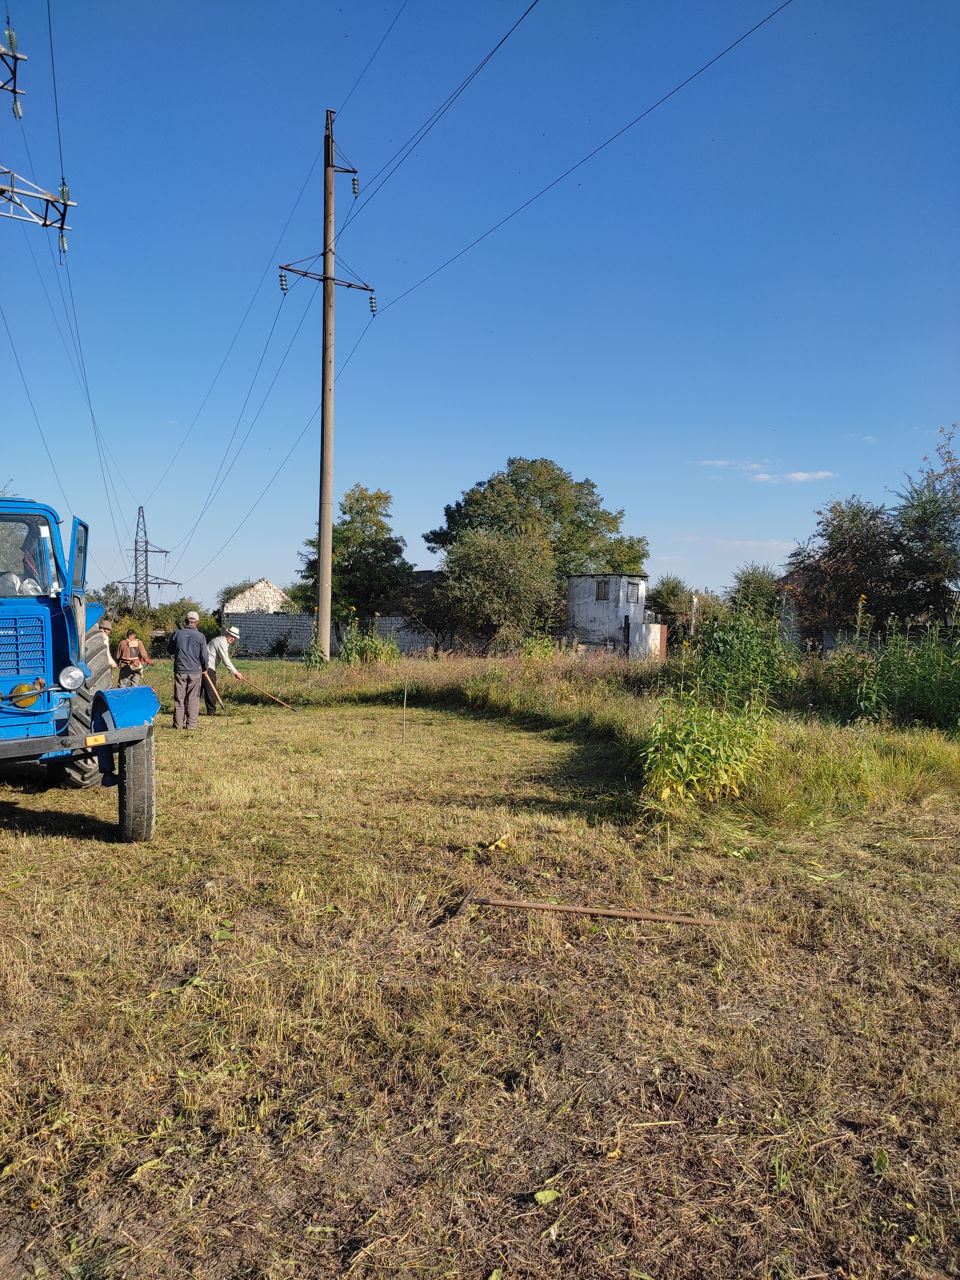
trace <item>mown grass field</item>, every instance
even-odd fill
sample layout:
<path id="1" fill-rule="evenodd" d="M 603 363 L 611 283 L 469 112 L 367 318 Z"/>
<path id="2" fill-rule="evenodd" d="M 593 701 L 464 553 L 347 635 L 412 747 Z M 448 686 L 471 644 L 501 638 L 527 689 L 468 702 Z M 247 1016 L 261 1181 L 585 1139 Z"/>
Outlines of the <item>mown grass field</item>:
<path id="1" fill-rule="evenodd" d="M 248 667 L 255 680 L 303 707 L 294 715 L 225 680 L 230 713 L 175 735 L 166 710 L 158 721 L 159 825 L 153 844 L 127 847 L 114 839 L 116 793 L 54 791 L 23 769 L 0 785 L 0 1277 L 248 1278 L 421 1276 L 489 1280 L 726 1277 L 873 1279 L 960 1276 L 960 746 L 937 733 L 781 724 L 778 761 L 736 805 L 678 813 L 642 804 L 631 756 L 616 726 L 653 719 L 653 701 L 623 695 L 614 670 L 579 683 L 538 675 L 540 701 L 498 716 L 471 697 L 490 665 L 417 664 L 369 673 L 262 663 Z M 470 886 L 484 894 L 713 916 L 710 929 L 475 907 L 451 917 Z M 150 668 L 169 709 L 169 669 Z M 400 698 L 410 678 L 405 743 Z"/>

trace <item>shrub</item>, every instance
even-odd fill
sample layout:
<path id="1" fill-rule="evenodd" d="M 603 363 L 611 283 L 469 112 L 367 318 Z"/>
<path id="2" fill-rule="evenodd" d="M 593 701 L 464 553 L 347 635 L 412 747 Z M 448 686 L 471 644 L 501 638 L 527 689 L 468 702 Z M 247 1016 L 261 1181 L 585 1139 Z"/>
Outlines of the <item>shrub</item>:
<path id="1" fill-rule="evenodd" d="M 740 712 L 723 709 L 701 702 L 690 691 L 664 697 L 640 754 L 640 761 L 644 770 L 644 790 L 652 797 L 661 801 L 697 798 L 714 801 L 740 795 L 741 790 L 762 765 L 770 749 L 770 741 L 765 715 L 758 709 Z"/>
<path id="2" fill-rule="evenodd" d="M 399 661 L 401 655 L 395 637 L 384 638 L 379 635 L 374 624 L 370 623 L 366 629 L 361 628 L 359 622 L 354 619 L 346 629 L 338 651 L 337 657 L 342 661 L 352 664 L 358 663 L 391 662 Z"/>
<path id="3" fill-rule="evenodd" d="M 797 653 L 785 638 L 778 618 L 757 616 L 744 612 L 713 621 L 704 627 L 698 647 L 694 672 L 694 684 L 699 694 L 727 706 L 744 707 L 758 703 L 766 704 L 797 676 Z"/>

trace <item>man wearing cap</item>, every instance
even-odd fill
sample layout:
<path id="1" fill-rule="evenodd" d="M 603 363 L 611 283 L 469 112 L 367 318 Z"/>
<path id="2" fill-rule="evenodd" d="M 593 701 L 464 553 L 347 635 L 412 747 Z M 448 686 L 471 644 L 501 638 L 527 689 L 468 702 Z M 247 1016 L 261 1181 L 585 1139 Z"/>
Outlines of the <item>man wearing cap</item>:
<path id="1" fill-rule="evenodd" d="M 222 662 L 230 673 L 238 680 L 243 680 L 241 673 L 235 668 L 229 657 L 229 648 L 240 636 L 239 628 L 231 626 L 221 635 L 215 638 L 208 646 L 208 662 L 203 678 L 203 692 L 207 715 L 217 714 L 217 678 L 216 667 L 218 662 Z"/>
<path id="2" fill-rule="evenodd" d="M 197 729 L 201 685 L 208 662 L 208 646 L 205 638 L 198 628 L 199 614 L 191 609 L 186 616 L 187 626 L 175 631 L 168 644 L 168 652 L 174 656 L 174 702 L 173 725 L 175 729 Z"/>

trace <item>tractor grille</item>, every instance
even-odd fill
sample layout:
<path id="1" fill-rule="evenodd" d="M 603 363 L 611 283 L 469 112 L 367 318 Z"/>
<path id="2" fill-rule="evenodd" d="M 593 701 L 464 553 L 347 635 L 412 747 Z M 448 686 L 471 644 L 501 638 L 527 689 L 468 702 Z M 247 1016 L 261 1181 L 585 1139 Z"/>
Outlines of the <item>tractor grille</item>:
<path id="1" fill-rule="evenodd" d="M 42 673 L 44 669 L 44 637 L 43 620 L 40 616 L 10 618 L 0 615 L 0 678 Z"/>

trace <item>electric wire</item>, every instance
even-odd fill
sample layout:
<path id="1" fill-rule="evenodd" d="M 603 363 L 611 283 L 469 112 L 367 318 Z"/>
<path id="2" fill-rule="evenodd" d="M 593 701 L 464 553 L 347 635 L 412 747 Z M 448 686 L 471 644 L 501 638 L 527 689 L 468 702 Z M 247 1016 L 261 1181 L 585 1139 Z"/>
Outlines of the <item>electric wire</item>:
<path id="1" fill-rule="evenodd" d="M 242 403 L 233 426 L 232 432 L 222 453 L 215 473 L 202 503 L 195 523 L 184 537 L 170 549 L 171 553 L 188 543 L 212 499 L 219 479 L 239 430 L 245 412 L 266 357 L 286 299 L 286 295 L 282 295 L 273 319 L 257 364 L 249 383 Z"/>
<path id="2" fill-rule="evenodd" d="M 156 493 L 171 469 L 193 431 L 208 401 L 239 338 L 241 332 L 251 311 L 268 272 L 274 264 L 282 240 L 299 206 L 308 184 L 323 154 L 322 147 L 315 156 L 287 218 L 257 282 L 245 311 L 197 411 L 177 447 L 147 498 L 148 503 Z"/>
<path id="3" fill-rule="evenodd" d="M 191 582 L 213 564 L 232 542 L 242 528 L 264 498 L 315 420 L 321 409 L 319 404 L 278 466 L 251 506 L 223 544 L 218 549 L 209 560 L 192 575 L 184 580 Z"/>
<path id="4" fill-rule="evenodd" d="M 50 237 L 44 237 L 48 250 L 64 313 L 67 329 L 73 346 L 74 358 L 71 358 L 68 350 L 68 357 L 82 392 L 83 388 L 79 370 L 79 357 L 76 336 L 73 330 L 62 282 L 57 267 L 56 259 Z M 22 140 L 27 158 L 29 171 L 34 185 L 38 186 L 35 166 L 23 119 L 19 121 Z M 32 244 L 30 247 L 31 256 L 33 256 Z M 29 235 L 26 240 L 29 246 Z M 25 235 L 28 231 L 24 226 Z M 39 264 L 37 270 L 39 275 Z"/>
<path id="5" fill-rule="evenodd" d="M 173 567 L 174 571 L 183 558 L 202 518 L 223 487 L 230 473 L 252 432 L 283 369 L 317 294 L 315 289 L 310 297 L 271 381 L 252 420 L 233 457 L 216 487 L 208 497 L 195 522 L 188 536 L 178 547 L 183 545 L 183 549 Z"/>
<path id="6" fill-rule="evenodd" d="M 491 50 L 429 118 L 374 175 L 366 185 L 373 185 L 384 171 L 390 169 L 379 183 L 359 203 L 355 202 L 336 237 L 341 237 L 351 223 L 379 192 L 438 123 L 537 5 L 540 0 L 532 0 L 524 12 Z"/>
<path id="7" fill-rule="evenodd" d="M 67 495 L 44 431 L 14 342 L 12 333 L 1 302 L 0 303 L 0 314 L 21 380 L 42 443 L 60 491 L 68 510 L 72 511 L 73 507 Z"/>
<path id="8" fill-rule="evenodd" d="M 338 109 L 337 115 L 342 112 L 360 83 L 399 19 L 410 0 L 404 0 L 386 31 Z"/>
<path id="9" fill-rule="evenodd" d="M 79 368 L 82 375 L 84 391 L 94 433 L 94 440 L 110 518 L 120 558 L 125 558 L 116 522 L 114 506 L 120 506 L 115 483 L 109 472 L 105 443 L 95 415 L 80 335 L 74 294 L 68 264 L 66 272 L 72 310 Z M 62 194 L 65 199 L 66 180 L 63 154 L 62 131 L 56 75 L 51 0 L 46 1 L 52 82 L 61 173 Z M 113 490 L 113 502 L 110 493 L 111 486 Z"/>
<path id="10" fill-rule="evenodd" d="M 47 10 L 49 42 L 52 78 L 52 82 L 61 170 L 61 182 L 65 185 L 66 181 L 64 172 L 64 168 L 61 125 L 57 87 L 52 26 L 51 5 L 51 0 L 47 0 L 46 6 Z"/>
<path id="11" fill-rule="evenodd" d="M 785 0 L 779 6 L 632 120 L 497 223 L 427 275 L 381 308 L 381 313 L 407 297 L 523 211 L 615 141 L 705 72 L 789 6 L 794 0 Z M 186 581 L 191 581 L 205 571 L 231 543 L 267 493 L 319 412 L 318 407 L 248 511 L 229 537 L 207 562 Z M 372 326 L 374 317 L 370 317 L 337 373 L 336 379 L 341 375 Z M 519 21 L 524 18 L 539 0 L 534 1 Z"/>
<path id="12" fill-rule="evenodd" d="M 379 309 L 381 314 L 419 288 L 497 231 L 597 155 L 704 73 L 790 5 L 794 0 L 785 0 L 781 4 L 732 43 L 708 61 L 581 159 L 442 264 Z"/>

